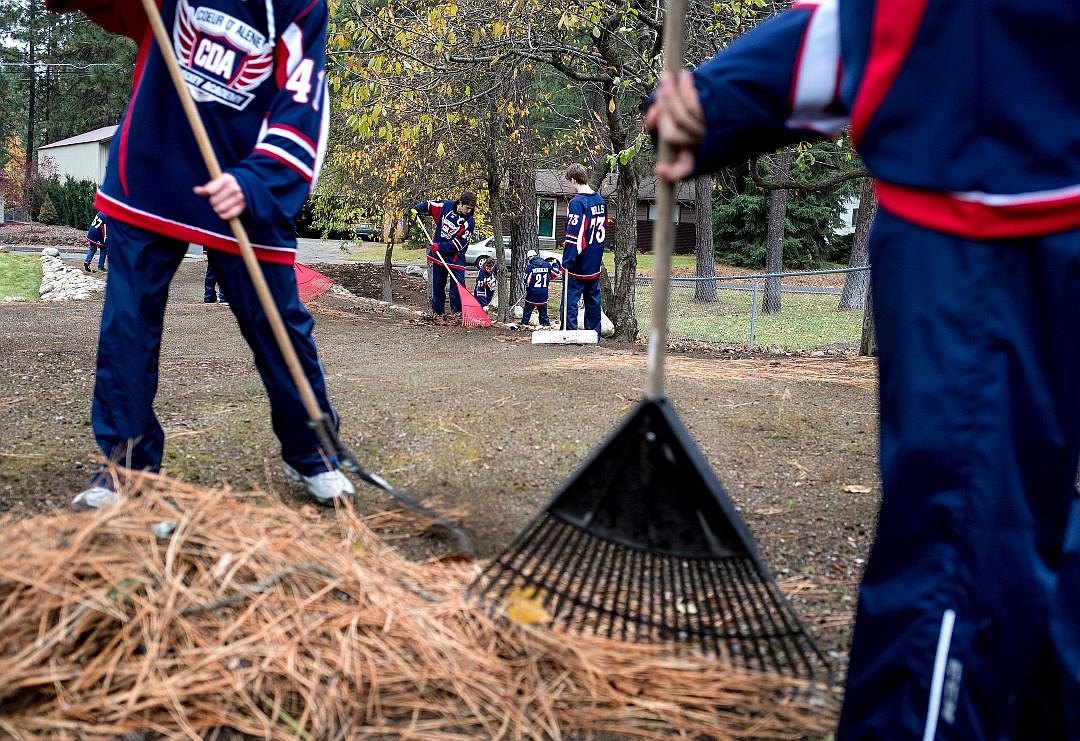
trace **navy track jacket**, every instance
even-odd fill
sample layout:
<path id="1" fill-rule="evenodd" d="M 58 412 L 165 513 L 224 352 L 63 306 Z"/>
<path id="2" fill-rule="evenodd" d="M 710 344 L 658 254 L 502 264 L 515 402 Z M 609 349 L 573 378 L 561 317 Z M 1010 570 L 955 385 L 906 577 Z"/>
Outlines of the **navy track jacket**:
<path id="1" fill-rule="evenodd" d="M 295 257 L 295 218 L 315 183 L 324 155 L 330 108 L 325 81 L 325 44 L 328 15 L 326 0 L 159 0 L 160 10 L 185 78 L 223 170 L 236 176 L 248 204 L 242 219 L 260 261 L 291 264 Z M 94 203 L 110 217 L 165 236 L 232 253 L 239 252 L 227 223 L 217 216 L 206 198 L 192 194 L 192 188 L 210 179 L 140 2 L 123 0 L 45 0 L 49 9 L 61 12 L 81 10 L 104 29 L 130 37 L 139 45 L 131 98 L 111 147 L 105 180 Z"/>
<path id="2" fill-rule="evenodd" d="M 1063 0 L 989 3 L 967 0 L 799 0 L 785 12 L 757 26 L 693 73 L 709 128 L 696 156 L 700 174 L 800 140 L 837 134 L 850 120 L 853 142 L 876 178 L 881 207 L 906 221 L 942 232 L 979 240 L 1042 235 L 1080 227 L 1080 75 L 1074 74 L 1076 41 L 1080 36 L 1080 3 Z"/>

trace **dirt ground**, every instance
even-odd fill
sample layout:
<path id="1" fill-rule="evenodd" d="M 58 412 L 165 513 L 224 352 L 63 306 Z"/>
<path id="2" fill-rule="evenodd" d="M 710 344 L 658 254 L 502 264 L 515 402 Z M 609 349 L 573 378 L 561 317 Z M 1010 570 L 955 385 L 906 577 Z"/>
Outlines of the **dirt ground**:
<path id="1" fill-rule="evenodd" d="M 317 321 L 316 336 L 334 402 L 343 417 L 342 437 L 364 464 L 428 505 L 458 516 L 476 540 L 480 558 L 493 556 L 635 405 L 644 392 L 645 345 L 605 341 L 594 347 L 532 345 L 527 331 L 500 328 L 467 330 L 371 303 L 328 293 L 310 306 Z M 870 543 L 880 488 L 876 468 L 876 397 L 874 361 L 852 357 L 779 356 L 696 347 L 668 354 L 668 391 L 674 406 L 755 535 L 767 563 L 793 597 L 797 610 L 843 675 L 857 584 Z M 55 304 L 0 305 L 0 512 L 23 518 L 66 505 L 98 461 L 89 420 L 101 299 Z M 197 485 L 260 488 L 300 507 L 304 493 L 281 473 L 263 389 L 228 308 L 201 303 L 203 264 L 183 264 L 172 288 L 162 351 L 157 413 L 167 433 L 165 472 Z M 358 293 L 379 296 L 379 285 L 368 268 L 315 265 Z M 423 284 L 402 275 L 394 295 L 410 309 L 421 309 Z M 360 509 L 372 511 L 394 506 L 382 493 L 361 486 Z M 445 546 L 434 536 L 424 536 L 424 543 L 401 542 L 406 552 L 435 553 Z"/>

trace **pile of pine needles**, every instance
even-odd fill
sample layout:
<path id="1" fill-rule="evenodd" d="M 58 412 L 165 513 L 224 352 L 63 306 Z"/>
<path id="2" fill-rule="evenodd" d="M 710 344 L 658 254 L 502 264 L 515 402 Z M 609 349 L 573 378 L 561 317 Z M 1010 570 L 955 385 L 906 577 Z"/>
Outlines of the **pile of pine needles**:
<path id="1" fill-rule="evenodd" d="M 19 737 L 215 737 L 243 733 L 261 737 L 319 739 L 388 736 L 434 739 L 589 737 L 603 732 L 643 737 L 814 738 L 826 734 L 835 720 L 835 701 L 829 693 L 812 693 L 788 679 L 731 669 L 710 658 L 666 647 L 634 646 L 484 615 L 467 602 L 463 593 L 477 567 L 465 562 L 411 563 L 398 555 L 346 505 L 330 516 L 309 507 L 293 510 L 265 494 L 202 490 L 163 478 L 147 477 L 123 505 L 97 513 L 61 513 L 20 520 L 0 520 L 0 731 Z"/>

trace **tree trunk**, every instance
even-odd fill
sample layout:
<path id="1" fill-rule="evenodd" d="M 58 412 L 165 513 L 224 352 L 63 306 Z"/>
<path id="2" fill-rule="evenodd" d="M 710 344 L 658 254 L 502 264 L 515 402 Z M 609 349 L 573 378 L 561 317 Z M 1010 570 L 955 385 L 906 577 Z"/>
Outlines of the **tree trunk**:
<path id="1" fill-rule="evenodd" d="M 393 268 L 394 252 L 394 237 L 393 228 L 390 231 L 390 240 L 387 244 L 387 253 L 382 258 L 382 300 L 387 302 L 387 304 L 393 304 L 394 300 Z"/>
<path id="2" fill-rule="evenodd" d="M 860 355 L 876 357 L 877 351 L 876 335 L 873 314 L 873 298 L 872 281 L 870 281 L 866 295 L 864 315 L 860 348 Z"/>
<path id="3" fill-rule="evenodd" d="M 855 224 L 852 249 L 848 268 L 863 267 L 869 265 L 869 255 L 868 251 L 869 233 L 876 210 L 876 200 L 872 178 L 865 178 L 861 187 L 859 204 Z M 847 273 L 838 309 L 864 309 L 870 282 L 869 270 Z"/>
<path id="4" fill-rule="evenodd" d="M 631 342 L 636 340 L 638 328 L 635 309 L 637 228 L 636 213 L 639 179 L 636 169 L 632 164 L 618 166 L 618 179 L 615 201 L 614 278 L 614 300 L 612 320 L 614 327 L 614 337 Z M 568 307 L 569 312 L 576 307 Z"/>
<path id="5" fill-rule="evenodd" d="M 767 231 L 767 244 L 765 272 L 772 274 L 782 273 L 786 213 L 789 193 L 786 189 L 777 189 L 770 192 Z M 766 278 L 761 310 L 765 314 L 776 314 L 781 312 L 781 279 L 777 277 Z M 789 181 L 792 155 L 790 148 L 785 148 L 772 157 L 773 165 L 773 180 Z"/>
<path id="6" fill-rule="evenodd" d="M 497 114 L 503 116 L 502 141 L 504 154 L 495 158 L 499 167 L 500 177 L 505 177 L 506 185 L 501 189 L 499 218 L 492 217 L 498 273 L 498 319 L 504 322 L 513 321 L 512 309 L 524 295 L 523 277 L 526 250 L 538 249 L 536 190 L 536 142 L 526 112 L 530 105 L 529 89 L 533 75 L 530 68 L 523 66 L 514 69 L 506 82 L 505 97 L 510 105 L 498 107 Z M 503 230 L 501 217 L 505 214 L 509 217 L 510 257 L 508 271 L 503 250 Z M 512 157 L 505 154 L 512 151 Z"/>
<path id="7" fill-rule="evenodd" d="M 524 272 L 526 250 L 538 248 L 537 199 L 535 184 L 536 172 L 535 158 L 530 157 L 513 170 L 510 177 L 510 211 L 512 215 L 510 225 L 511 247 L 511 257 L 509 273 L 509 299 L 505 304 L 508 310 L 520 301 L 524 294 L 524 287 L 521 278 Z M 500 318 L 504 303 L 500 293 Z"/>
<path id="8" fill-rule="evenodd" d="M 27 70 L 28 78 L 28 104 L 27 135 L 25 155 L 24 188 L 26 188 L 25 201 L 29 213 L 30 207 L 29 186 L 31 182 L 31 176 L 35 169 L 36 133 L 36 103 L 37 89 L 36 54 L 38 6 L 38 2 L 30 2 L 27 28 L 28 34 L 28 66 Z"/>
<path id="9" fill-rule="evenodd" d="M 496 267 L 498 306 L 498 320 L 502 322 L 508 322 L 510 305 L 507 300 L 508 292 L 504 245 L 503 238 L 502 213 L 504 209 L 501 188 L 497 180 L 490 178 L 488 184 L 490 212 L 490 218 L 493 230 L 493 242 Z"/>
<path id="10" fill-rule="evenodd" d="M 601 306 L 602 310 L 609 318 L 614 312 L 614 293 L 612 280 L 606 266 L 602 266 L 601 271 Z"/>
<path id="11" fill-rule="evenodd" d="M 705 303 L 714 303 L 718 301 L 715 264 L 716 260 L 712 223 L 712 193 L 713 181 L 711 175 L 705 175 L 694 180 L 695 200 L 695 224 L 696 238 L 695 243 L 696 277 L 700 279 L 695 282 L 695 300 Z"/>

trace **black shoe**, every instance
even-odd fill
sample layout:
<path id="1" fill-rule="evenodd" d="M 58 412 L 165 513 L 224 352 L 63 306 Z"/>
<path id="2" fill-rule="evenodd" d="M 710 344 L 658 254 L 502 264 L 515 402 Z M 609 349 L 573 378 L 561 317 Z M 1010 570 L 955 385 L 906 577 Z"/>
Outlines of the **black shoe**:
<path id="1" fill-rule="evenodd" d="M 99 270 L 99 272 L 107 272 L 107 267 L 100 267 Z"/>
<path id="2" fill-rule="evenodd" d="M 204 300 L 203 298 L 204 303 L 215 303 L 218 301 L 217 300 L 216 296 L 204 296 Z"/>
<path id="3" fill-rule="evenodd" d="M 84 271 L 88 273 L 91 273 L 92 271 L 90 267 L 90 263 L 86 261 L 83 265 L 84 267 Z"/>

